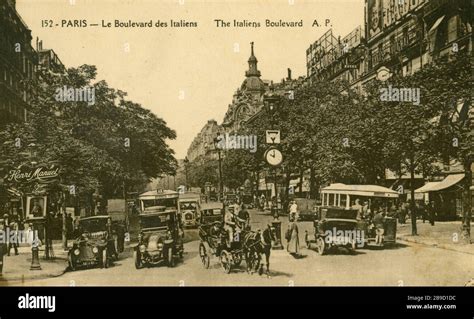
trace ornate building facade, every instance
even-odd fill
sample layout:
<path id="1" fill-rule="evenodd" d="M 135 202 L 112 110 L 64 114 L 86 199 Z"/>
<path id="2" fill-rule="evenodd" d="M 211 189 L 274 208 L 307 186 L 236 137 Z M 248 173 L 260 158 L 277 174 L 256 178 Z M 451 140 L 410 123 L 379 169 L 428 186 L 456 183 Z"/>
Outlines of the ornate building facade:
<path id="1" fill-rule="evenodd" d="M 249 69 L 245 73 L 245 78 L 239 89 L 234 93 L 232 101 L 229 105 L 222 124 L 226 132 L 237 132 L 242 125 L 263 107 L 263 97 L 269 86 L 269 82 L 261 79 L 261 73 L 258 69 L 258 61 L 254 53 L 254 44 L 252 41 L 251 46 L 251 54 L 248 60 Z"/>
<path id="2" fill-rule="evenodd" d="M 290 95 L 292 90 L 305 82 L 305 77 L 300 77 L 297 79 L 292 79 L 291 71 L 289 68 L 287 77 L 279 83 L 274 84 L 270 81 L 261 79 L 261 73 L 258 67 L 258 60 L 255 55 L 254 43 L 252 41 L 250 56 L 248 60 L 248 69 L 245 73 L 245 78 L 240 86 L 235 92 L 229 105 L 221 126 L 214 120 L 209 120 L 198 135 L 195 138 L 188 149 L 187 156 L 190 162 L 194 161 L 200 158 L 214 159 L 218 156 L 214 146 L 214 138 L 216 138 L 218 133 L 223 134 L 227 133 L 231 134 L 236 133 L 249 121 L 253 120 L 264 112 L 264 106 L 263 99 L 266 93 L 273 89 L 275 94 L 284 95 Z M 224 151 L 221 156 L 226 156 Z"/>

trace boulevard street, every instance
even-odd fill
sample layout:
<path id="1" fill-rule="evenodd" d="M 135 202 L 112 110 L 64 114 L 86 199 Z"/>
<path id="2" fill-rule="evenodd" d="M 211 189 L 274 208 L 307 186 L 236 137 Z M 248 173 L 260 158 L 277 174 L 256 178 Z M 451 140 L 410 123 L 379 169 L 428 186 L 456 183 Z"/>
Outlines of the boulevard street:
<path id="1" fill-rule="evenodd" d="M 473 255 L 411 243 L 399 243 L 392 248 L 381 249 L 376 247 L 357 250 L 356 255 L 351 255 L 344 249 L 322 256 L 311 250 L 304 248 L 304 230 L 312 231 L 312 222 L 299 222 L 300 242 L 303 258 L 295 259 L 284 250 L 272 250 L 270 261 L 271 277 L 251 275 L 246 272 L 244 263 L 229 274 L 224 273 L 217 258 L 212 258 L 210 269 L 204 269 L 198 254 L 199 241 L 196 230 L 187 230 L 186 237 L 192 239 L 185 244 L 184 261 L 179 263 L 173 268 L 161 266 L 136 270 L 133 263 L 132 250 L 128 247 L 110 269 L 95 268 L 68 272 L 59 277 L 21 282 L 8 282 L 12 285 L 39 286 L 45 285 L 58 286 L 93 286 L 97 285 L 112 286 L 204 286 L 271 286 L 399 286 L 450 285 L 461 286 L 474 276 Z M 252 229 L 261 228 L 273 219 L 267 213 L 251 210 Z M 287 226 L 288 217 L 281 217 L 283 231 Z M 408 224 L 398 227 L 410 227 Z"/>

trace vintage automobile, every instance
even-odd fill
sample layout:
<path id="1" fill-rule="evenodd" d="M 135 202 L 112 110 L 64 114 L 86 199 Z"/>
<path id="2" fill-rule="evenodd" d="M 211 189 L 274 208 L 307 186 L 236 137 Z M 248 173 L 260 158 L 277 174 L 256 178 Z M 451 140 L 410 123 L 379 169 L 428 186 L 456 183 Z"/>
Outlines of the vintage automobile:
<path id="1" fill-rule="evenodd" d="M 70 270 L 75 270 L 79 267 L 86 266 L 99 266 L 103 268 L 107 268 L 112 264 L 113 259 L 117 260 L 119 255 L 124 249 L 125 232 L 123 227 L 118 223 L 114 223 L 108 215 L 98 215 L 79 219 L 78 237 L 74 240 L 73 246 L 68 253 L 68 262 Z"/>
<path id="2" fill-rule="evenodd" d="M 200 224 L 202 225 L 209 224 L 216 222 L 222 223 L 223 221 L 224 211 L 224 207 L 222 203 L 218 202 L 214 202 L 212 203 L 203 203 L 201 206 Z"/>
<path id="3" fill-rule="evenodd" d="M 200 194 L 188 192 L 189 193 L 183 193 L 179 195 L 179 202 L 181 214 L 183 219 L 183 223 L 184 227 L 188 227 L 190 228 L 198 226 L 201 212 L 201 198 Z"/>
<path id="4" fill-rule="evenodd" d="M 174 267 L 177 259 L 182 259 L 184 251 L 183 240 L 184 235 L 178 200 L 178 193 L 173 191 L 151 191 L 140 195 L 139 199 L 141 203 L 142 211 L 139 217 L 139 228 L 138 243 L 134 248 L 134 261 L 136 269 L 166 263 L 168 267 Z M 156 206 L 149 206 L 150 202 Z"/>
<path id="5" fill-rule="evenodd" d="M 316 200 L 312 199 L 300 198 L 295 198 L 296 203 L 298 207 L 298 220 L 301 221 L 314 221 L 316 217 L 317 213 Z"/>
<path id="6" fill-rule="evenodd" d="M 316 220 L 314 220 L 314 235 L 312 236 L 306 232 L 305 237 L 305 241 L 308 248 L 313 249 L 320 255 L 324 255 L 332 248 L 339 247 L 343 247 L 349 250 L 350 253 L 354 253 L 357 247 L 362 247 L 364 243 L 364 236 L 358 227 L 357 214 L 357 210 L 334 207 L 324 207 L 319 209 L 319 211 L 316 215 Z"/>
<path id="7" fill-rule="evenodd" d="M 368 210 L 373 212 L 376 207 L 379 209 L 390 207 L 393 202 L 398 199 L 399 195 L 396 191 L 388 188 L 376 185 L 348 185 L 340 183 L 336 183 L 321 189 L 322 207 L 337 207 L 347 209 L 353 208 L 356 200 L 368 203 Z M 375 229 L 372 224 L 372 213 L 367 216 L 363 216 L 358 222 L 358 229 L 364 232 L 364 247 L 375 241 Z M 383 244 L 395 244 L 396 240 L 397 222 L 396 218 L 390 217 L 385 217 L 384 226 L 384 233 Z"/>

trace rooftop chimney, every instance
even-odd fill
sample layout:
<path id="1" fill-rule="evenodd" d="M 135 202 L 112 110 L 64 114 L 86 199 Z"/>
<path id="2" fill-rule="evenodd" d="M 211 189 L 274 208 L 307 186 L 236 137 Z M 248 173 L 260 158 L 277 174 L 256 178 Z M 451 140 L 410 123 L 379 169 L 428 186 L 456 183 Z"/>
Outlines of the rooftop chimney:
<path id="1" fill-rule="evenodd" d="M 289 68 L 287 69 L 288 73 L 288 80 L 291 80 L 292 78 L 291 69 Z"/>

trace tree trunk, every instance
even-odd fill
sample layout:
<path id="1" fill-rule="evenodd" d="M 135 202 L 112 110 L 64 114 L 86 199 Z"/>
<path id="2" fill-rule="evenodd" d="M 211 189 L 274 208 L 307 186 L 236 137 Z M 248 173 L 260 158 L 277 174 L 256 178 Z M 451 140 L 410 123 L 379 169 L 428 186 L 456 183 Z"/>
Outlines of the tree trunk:
<path id="1" fill-rule="evenodd" d="M 303 181 L 304 169 L 302 168 L 300 168 L 300 172 L 299 177 L 300 177 L 299 182 L 300 180 L 299 189 L 300 196 L 302 196 L 303 188 Z"/>
<path id="2" fill-rule="evenodd" d="M 411 213 L 412 233 L 412 237 L 417 235 L 417 227 L 416 223 L 417 219 L 417 215 L 415 199 L 415 191 L 414 187 L 415 183 L 415 167 L 413 159 L 410 164 L 410 189 L 411 197 L 410 201 Z"/>
<path id="3" fill-rule="evenodd" d="M 472 206 L 472 196 L 470 188 L 472 185 L 472 180 L 471 161 L 467 159 L 464 164 L 465 177 L 463 193 L 463 208 L 462 231 L 462 238 L 465 244 L 471 244 L 470 229 L 471 231 L 470 222 L 471 222 Z"/>
<path id="4" fill-rule="evenodd" d="M 64 250 L 67 250 L 68 248 L 67 241 L 67 237 L 66 210 L 66 197 L 64 193 L 62 193 L 63 198 L 61 207 L 62 215 L 62 245 Z"/>
<path id="5" fill-rule="evenodd" d="M 313 199 L 315 198 L 315 193 L 316 195 L 315 188 L 315 171 L 313 167 L 311 167 L 310 172 L 310 198 Z"/>

